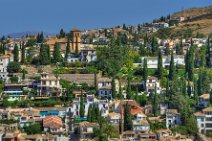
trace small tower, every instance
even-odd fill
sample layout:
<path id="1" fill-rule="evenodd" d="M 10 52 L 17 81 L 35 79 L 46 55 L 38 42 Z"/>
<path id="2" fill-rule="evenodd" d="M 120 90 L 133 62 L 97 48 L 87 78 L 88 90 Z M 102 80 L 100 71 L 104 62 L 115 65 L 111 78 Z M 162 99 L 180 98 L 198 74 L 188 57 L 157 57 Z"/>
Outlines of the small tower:
<path id="1" fill-rule="evenodd" d="M 71 52 L 74 53 L 78 52 L 79 53 L 80 52 L 81 42 L 81 31 L 78 29 L 75 28 L 71 30 L 72 44 L 71 48 Z M 78 51 L 76 51 L 77 48 Z"/>

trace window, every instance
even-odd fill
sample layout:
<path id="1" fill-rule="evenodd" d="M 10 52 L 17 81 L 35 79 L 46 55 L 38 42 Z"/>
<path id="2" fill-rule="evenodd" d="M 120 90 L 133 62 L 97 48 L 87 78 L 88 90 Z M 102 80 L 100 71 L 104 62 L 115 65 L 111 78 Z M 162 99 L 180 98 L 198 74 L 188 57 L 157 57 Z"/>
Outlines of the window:
<path id="1" fill-rule="evenodd" d="M 204 127 L 204 124 L 201 124 L 201 127 Z"/>

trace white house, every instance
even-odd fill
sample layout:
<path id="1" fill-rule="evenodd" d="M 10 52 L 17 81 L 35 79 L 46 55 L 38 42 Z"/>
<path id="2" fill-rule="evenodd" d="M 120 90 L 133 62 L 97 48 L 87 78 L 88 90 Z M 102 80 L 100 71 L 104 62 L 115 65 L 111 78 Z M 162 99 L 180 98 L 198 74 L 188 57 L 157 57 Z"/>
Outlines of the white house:
<path id="1" fill-rule="evenodd" d="M 3 55 L 5 54 L 0 54 L 0 70 L 1 74 L 3 71 L 4 73 L 7 72 L 7 67 L 9 63 L 13 61 L 13 55 L 11 54 L 7 54 Z"/>
<path id="2" fill-rule="evenodd" d="M 102 99 L 109 98 L 107 99 L 112 99 L 112 93 L 111 88 L 112 84 L 112 80 L 108 78 L 98 78 L 98 83 L 97 81 L 98 85 L 98 97 Z"/>
<path id="3" fill-rule="evenodd" d="M 211 94 L 204 94 L 200 96 L 198 104 L 200 106 L 207 107 L 209 103 L 210 95 Z"/>
<path id="4" fill-rule="evenodd" d="M 117 125 L 120 123 L 121 119 L 121 114 L 120 113 L 112 112 L 108 114 L 108 121 L 110 124 Z"/>
<path id="5" fill-rule="evenodd" d="M 55 76 L 51 76 L 47 73 L 41 73 L 40 76 L 41 76 L 40 79 L 33 84 L 33 88 L 37 89 L 38 93 L 42 96 L 42 95 L 49 96 L 61 96 L 62 92 L 62 87 L 59 82 L 60 78 Z"/>
<path id="6" fill-rule="evenodd" d="M 151 92 L 155 92 L 155 87 L 156 89 L 156 93 L 160 94 L 161 92 L 160 82 L 159 81 L 157 77 L 148 77 L 146 83 L 144 80 L 142 83 L 143 87 L 145 90 L 146 91 L 149 93 Z"/>
<path id="7" fill-rule="evenodd" d="M 166 114 L 166 126 L 167 128 L 171 128 L 175 126 L 176 125 L 180 125 L 181 123 L 181 116 L 177 111 L 177 109 L 167 109 Z"/>
<path id="8" fill-rule="evenodd" d="M 147 67 L 150 68 L 156 69 L 158 66 L 158 57 L 141 57 L 141 66 L 143 66 L 144 59 L 148 60 L 147 61 Z M 184 56 L 182 55 L 174 55 L 174 61 L 175 65 L 185 65 L 185 63 Z M 171 58 L 170 54 L 169 56 L 164 56 L 162 57 L 163 67 L 169 67 L 171 59 Z"/>
<path id="9" fill-rule="evenodd" d="M 148 132 L 150 129 L 150 125 L 147 120 L 133 120 L 132 123 L 132 128 L 134 132 L 142 132 L 140 131 L 145 132 L 143 131 Z"/>
<path id="10" fill-rule="evenodd" d="M 96 61 L 97 57 L 96 54 L 96 50 L 92 48 L 86 47 L 84 48 L 82 48 L 80 54 L 80 61 L 83 62 L 92 62 Z"/>
<path id="11" fill-rule="evenodd" d="M 98 107 L 101 112 L 103 117 L 107 117 L 109 113 L 109 101 L 107 100 L 100 100 L 96 99 L 94 95 L 88 95 L 85 97 L 84 104 L 85 116 L 87 116 L 88 112 L 89 106 L 96 105 L 94 106 L 98 106 Z M 70 110 L 73 115 L 73 117 L 79 117 L 80 113 L 79 115 L 80 111 L 80 98 L 78 98 L 74 99 L 74 100 L 71 107 L 70 106 Z"/>
<path id="12" fill-rule="evenodd" d="M 198 129 L 200 133 L 204 133 L 206 134 L 210 132 L 212 132 L 212 107 L 208 107 L 199 112 L 194 113 L 195 118 L 197 122 Z"/>

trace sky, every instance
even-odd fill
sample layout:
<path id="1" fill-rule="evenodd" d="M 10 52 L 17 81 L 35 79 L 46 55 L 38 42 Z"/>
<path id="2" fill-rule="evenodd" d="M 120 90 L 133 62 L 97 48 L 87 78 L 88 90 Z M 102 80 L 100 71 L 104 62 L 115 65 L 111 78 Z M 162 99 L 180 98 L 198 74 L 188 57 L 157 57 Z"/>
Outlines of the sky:
<path id="1" fill-rule="evenodd" d="M 78 28 L 82 30 L 87 29 L 92 29 L 104 27 L 110 27 L 123 24 L 130 25 L 134 25 L 141 24 L 145 22 L 149 22 L 156 18 L 167 15 L 180 10 L 193 7 L 203 7 L 212 5 L 212 0 L 0 0 L 0 35 L 6 35 L 12 33 L 16 33 L 30 31 L 42 31 L 46 33 L 58 33 L 62 27 L 65 31 L 69 31 L 73 28 Z"/>

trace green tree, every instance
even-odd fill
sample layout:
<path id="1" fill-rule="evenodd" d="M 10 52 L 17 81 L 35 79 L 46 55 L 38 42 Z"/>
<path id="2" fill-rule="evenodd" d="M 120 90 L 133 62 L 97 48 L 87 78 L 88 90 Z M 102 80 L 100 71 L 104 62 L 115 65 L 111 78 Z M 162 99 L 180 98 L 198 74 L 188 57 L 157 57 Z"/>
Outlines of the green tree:
<path id="1" fill-rule="evenodd" d="M 159 51 L 158 58 L 158 67 L 157 65 L 158 69 L 157 67 L 157 72 L 159 79 L 161 79 L 163 75 L 163 66 L 162 55 L 161 51 Z"/>
<path id="2" fill-rule="evenodd" d="M 170 54 L 170 50 L 169 46 L 166 46 L 165 51 L 165 55 L 169 55 Z"/>
<path id="3" fill-rule="evenodd" d="M 120 79 L 119 82 L 119 89 L 118 98 L 119 100 L 122 99 L 122 89 Z"/>
<path id="4" fill-rule="evenodd" d="M 209 99 L 211 106 L 212 104 L 212 89 L 210 92 L 210 99 Z"/>
<path id="5" fill-rule="evenodd" d="M 7 67 L 7 72 L 12 73 L 16 73 L 21 71 L 21 66 L 19 62 L 10 62 Z"/>
<path id="6" fill-rule="evenodd" d="M 145 47 L 145 45 L 141 45 L 139 51 L 139 52 L 141 56 L 146 56 L 147 55 L 147 51 Z"/>
<path id="7" fill-rule="evenodd" d="M 127 99 L 131 99 L 132 94 L 131 89 L 130 78 L 128 78 L 127 81 L 127 88 L 126 93 L 127 93 L 126 97 Z"/>
<path id="8" fill-rule="evenodd" d="M 84 117 L 85 112 L 84 105 L 84 99 L 83 94 L 81 89 L 80 103 L 80 117 Z"/>
<path id="9" fill-rule="evenodd" d="M 54 61 L 55 63 L 63 61 L 62 60 L 62 56 L 60 52 L 59 46 L 60 45 L 56 42 L 54 46 L 54 50 L 53 55 Z"/>
<path id="10" fill-rule="evenodd" d="M 143 73 L 142 77 L 143 75 L 143 80 L 146 82 L 148 75 L 147 61 L 146 58 L 143 60 L 143 68 L 142 75 Z"/>
<path id="11" fill-rule="evenodd" d="M 194 66 L 194 48 L 193 45 L 189 51 L 189 56 L 188 54 L 189 58 L 189 62 L 187 63 L 189 63 L 188 68 L 188 78 L 191 82 L 193 80 Z"/>
<path id="12" fill-rule="evenodd" d="M 61 29 L 59 34 L 59 38 L 64 38 L 66 34 L 63 29 Z"/>
<path id="13" fill-rule="evenodd" d="M 155 117 L 157 115 L 158 107 L 158 96 L 157 98 L 156 90 L 155 91 L 152 101 L 152 110 Z M 156 85 L 155 88 L 156 89 Z"/>
<path id="14" fill-rule="evenodd" d="M 34 125 L 24 126 L 23 128 L 25 133 L 26 132 L 28 134 L 41 134 L 42 132 L 42 128 L 40 124 L 32 124 Z"/>
<path id="15" fill-rule="evenodd" d="M 132 122 L 131 110 L 129 105 L 128 102 L 124 105 L 124 131 L 131 130 L 132 129 L 131 120 Z"/>
<path id="16" fill-rule="evenodd" d="M 210 39 L 208 36 L 208 42 L 207 40 L 208 43 L 206 53 L 206 64 L 208 68 L 211 68 L 212 64 L 211 63 L 212 54 L 211 50 L 212 46 L 210 44 Z"/>
<path id="17" fill-rule="evenodd" d="M 90 105 L 88 109 L 87 119 L 89 122 L 93 122 L 91 121 L 92 117 L 92 106 Z"/>
<path id="18" fill-rule="evenodd" d="M 111 86 L 112 84 L 111 88 L 112 96 L 114 98 L 116 98 L 116 91 L 115 82 L 115 78 L 113 76 L 112 81 L 112 82 Z"/>
<path id="19" fill-rule="evenodd" d="M 21 59 L 21 63 L 24 64 L 26 63 L 26 49 L 24 45 L 24 43 L 22 43 L 22 50 Z"/>
<path id="20" fill-rule="evenodd" d="M 190 81 L 188 81 L 188 85 L 187 92 L 188 96 L 191 97 L 191 93 L 192 93 Z"/>
<path id="21" fill-rule="evenodd" d="M 18 48 L 17 44 L 15 44 L 13 52 L 14 58 L 15 63 L 16 62 L 19 62 L 19 46 Z"/>
<path id="22" fill-rule="evenodd" d="M 169 69 L 169 80 L 172 81 L 174 80 L 175 71 L 174 60 L 173 53 L 172 51 L 171 58 Z"/>
<path id="23" fill-rule="evenodd" d="M 51 60 L 50 61 L 49 51 L 49 47 L 47 45 L 41 44 L 40 50 L 39 59 L 41 65 L 48 65 L 49 64 Z"/>
<path id="24" fill-rule="evenodd" d="M 68 39 L 66 47 L 65 57 L 64 59 L 66 62 L 70 53 L 70 38 L 68 36 Z"/>
<path id="25" fill-rule="evenodd" d="M 155 37 L 153 37 L 152 40 L 151 47 L 152 55 L 155 56 L 157 55 L 158 51 L 158 45 Z"/>
<path id="26" fill-rule="evenodd" d="M 79 51 L 78 42 L 78 36 L 76 36 L 76 43 L 75 52 L 75 56 L 78 56 L 79 52 L 77 51 Z"/>

